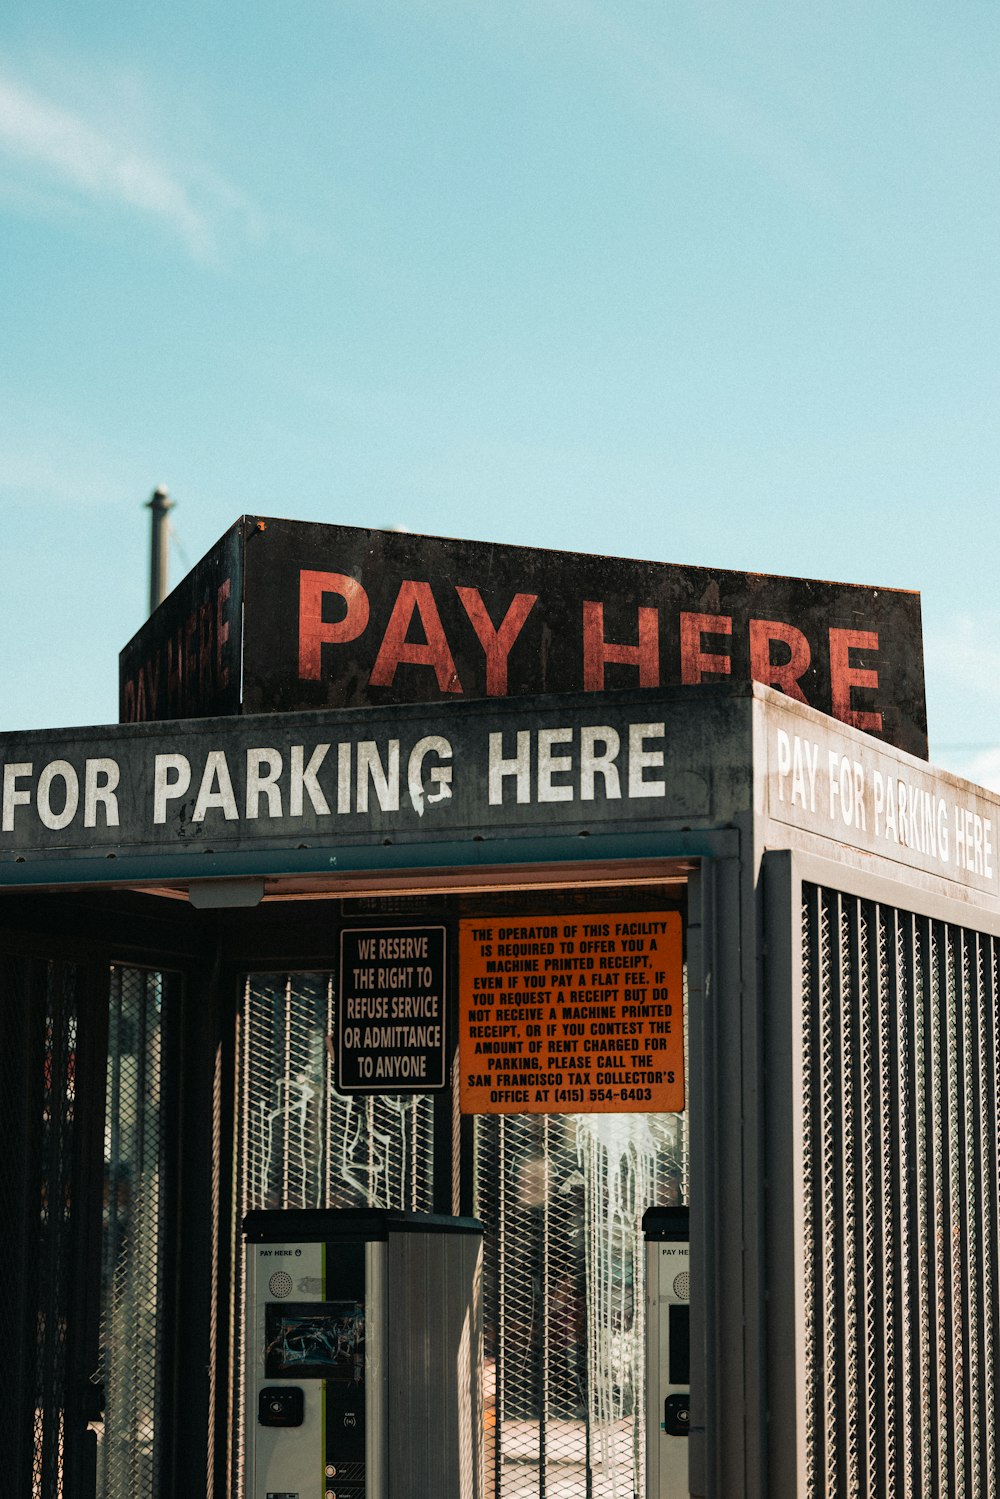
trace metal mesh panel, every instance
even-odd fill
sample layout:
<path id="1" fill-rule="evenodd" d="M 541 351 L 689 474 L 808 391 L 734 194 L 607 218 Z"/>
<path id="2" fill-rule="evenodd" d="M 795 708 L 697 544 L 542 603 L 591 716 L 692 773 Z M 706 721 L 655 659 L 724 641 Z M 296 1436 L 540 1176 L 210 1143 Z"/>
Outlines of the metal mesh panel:
<path id="1" fill-rule="evenodd" d="M 808 885 L 803 894 L 802 1120 L 805 1323 L 805 1468 L 807 1493 L 820 1499 L 859 1494 L 989 1499 L 998 1495 L 996 1394 L 1000 1371 L 998 1336 L 998 1215 L 1000 1180 L 996 1127 L 1000 1073 L 998 1021 L 998 942 L 986 935 Z"/>
<path id="2" fill-rule="evenodd" d="M 486 1226 L 484 1275 L 487 1371 L 487 1457 L 497 1499 L 531 1496 L 548 1499 L 628 1499 L 644 1490 L 643 1347 L 644 1264 L 641 1216 L 648 1205 L 678 1200 L 686 1166 L 682 1119 L 675 1115 L 585 1115 L 581 1116 L 483 1116 L 476 1119 L 477 1213 Z"/>
<path id="3" fill-rule="evenodd" d="M 8 1418 L 0 1424 L 0 1466 L 23 1491 L 33 1456 L 34 1376 L 28 1379 L 29 1355 L 34 1335 L 28 1304 L 29 1289 L 33 1282 L 38 1195 L 33 1190 L 32 1152 L 27 1123 L 33 1113 L 30 1084 L 33 1069 L 25 1064 L 33 1052 L 28 997 L 30 987 L 27 960 L 0 953 L 0 1214 L 8 1232 L 5 1274 L 0 1282 L 0 1345 L 8 1350 L 15 1382 L 13 1399 L 8 1391 Z"/>
<path id="4" fill-rule="evenodd" d="M 239 1122 L 238 1169 L 241 1214 L 253 1208 L 314 1207 L 379 1207 L 430 1211 L 433 1199 L 433 1098 L 429 1095 L 342 1096 L 332 1082 L 332 1054 L 328 1041 L 333 1031 L 334 986 L 331 975 L 312 973 L 279 977 L 255 975 L 246 984 L 240 1030 L 241 1076 L 237 1113 Z"/>
<path id="5" fill-rule="evenodd" d="M 651 1204 L 684 1200 L 687 1175 L 686 1116 L 482 1117 L 476 1121 L 475 1166 L 476 1211 L 486 1226 L 484 1279 L 487 1352 L 487 1448 L 496 1499 L 538 1495 L 540 1499 L 629 1499 L 643 1490 L 643 1211 Z M 333 1033 L 334 981 L 326 972 L 252 976 L 245 986 L 239 1023 L 236 1128 L 237 1209 L 324 1206 L 376 1206 L 429 1211 L 433 1204 L 433 1100 L 427 1096 L 344 1097 L 333 1089 L 329 1038 Z M 243 1447 L 242 1351 L 243 1293 L 237 1272 L 232 1301 L 232 1492 L 242 1495 L 241 1455 Z"/>
<path id="6" fill-rule="evenodd" d="M 41 1150 L 38 1273 L 43 1292 L 37 1308 L 37 1394 L 34 1428 L 33 1494 L 42 1499 L 63 1494 L 63 1465 L 65 1434 L 67 1325 L 71 1290 L 69 1258 L 66 1253 L 73 1208 L 73 1134 L 76 1123 L 76 1044 L 79 1018 L 76 1001 L 76 973 L 71 967 L 49 964 L 45 992 Z"/>
<path id="7" fill-rule="evenodd" d="M 334 1028 L 335 986 L 330 973 L 298 973 L 284 976 L 256 974 L 246 980 L 238 1029 L 238 1081 L 236 1105 L 236 1171 L 238 1216 L 257 1208 L 334 1207 L 375 1207 L 416 1211 L 433 1210 L 434 1106 L 432 1095 L 344 1096 L 333 1087 L 331 1038 Z M 237 1254 L 232 1303 L 231 1429 L 234 1435 L 231 1469 L 233 1494 L 242 1495 L 243 1408 L 242 1385 L 243 1292 L 241 1260 Z"/>
<path id="8" fill-rule="evenodd" d="M 105 1414 L 98 1445 L 98 1493 L 104 1499 L 154 1499 L 159 1492 L 160 1449 L 164 1436 L 158 1414 L 162 1382 L 160 1353 L 163 1274 L 165 1186 L 163 1164 L 165 1125 L 162 1097 L 163 979 L 159 973 L 116 967 L 111 972 L 109 1019 L 102 1258 L 100 1379 L 105 1389 Z"/>
<path id="9" fill-rule="evenodd" d="M 5 1229 L 5 1270 L 0 1298 L 0 1343 L 7 1357 L 4 1412 L 0 1427 L 4 1492 L 30 1494 L 36 1499 L 61 1499 L 66 1492 L 69 1434 L 66 1413 L 72 1389 L 70 1340 L 74 1311 L 75 1178 L 78 1120 L 77 1052 L 83 973 L 76 965 L 4 956 L 0 961 L 0 1116 L 3 1122 L 3 1147 L 0 1151 L 0 1193 Z"/>

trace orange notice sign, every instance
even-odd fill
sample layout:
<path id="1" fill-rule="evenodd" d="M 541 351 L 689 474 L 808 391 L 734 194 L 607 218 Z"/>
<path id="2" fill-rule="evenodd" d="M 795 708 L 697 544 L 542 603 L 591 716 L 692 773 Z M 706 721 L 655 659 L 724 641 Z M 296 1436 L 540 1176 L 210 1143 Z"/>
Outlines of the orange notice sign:
<path id="1" fill-rule="evenodd" d="M 461 1108 L 464 1113 L 676 1112 L 684 1107 L 681 916 L 675 912 L 602 913 L 591 917 L 511 917 L 460 921 L 459 957 Z"/>

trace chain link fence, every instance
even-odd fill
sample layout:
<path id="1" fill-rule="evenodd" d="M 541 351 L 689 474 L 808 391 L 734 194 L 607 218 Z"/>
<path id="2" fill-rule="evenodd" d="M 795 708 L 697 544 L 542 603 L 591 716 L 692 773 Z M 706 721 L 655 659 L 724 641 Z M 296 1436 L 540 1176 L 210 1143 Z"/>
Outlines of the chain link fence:
<path id="1" fill-rule="evenodd" d="M 644 1448 L 642 1313 L 644 1288 L 641 1214 L 650 1204 L 681 1200 L 686 1180 L 686 1133 L 682 1116 L 482 1117 L 476 1121 L 474 1166 L 476 1210 L 486 1226 L 487 1447 L 495 1497 L 627 1499 L 641 1490 Z M 239 1021 L 236 1159 L 239 1216 L 252 1208 L 376 1207 L 431 1211 L 434 1200 L 434 1108 L 429 1095 L 343 1096 L 332 1085 L 335 983 L 330 973 L 253 974 L 245 982 Z M 231 1492 L 240 1499 L 244 1422 L 242 1388 L 243 1285 L 238 1270 L 232 1300 Z"/>
<path id="2" fill-rule="evenodd" d="M 648 1205 L 681 1201 L 686 1157 L 685 1123 L 680 1115 L 480 1116 L 476 1122 L 477 1213 L 485 1223 L 485 1282 L 487 1463 L 494 1499 L 628 1499 L 644 1490 L 644 1255 L 641 1218 Z"/>
<path id="3" fill-rule="evenodd" d="M 5 1491 L 42 1499 L 63 1499 L 69 1468 L 80 1462 L 79 1419 L 68 1425 L 67 1410 L 75 1404 L 75 1371 L 80 1329 L 74 1297 L 75 1256 L 72 1251 L 82 1207 L 78 1199 L 78 1136 L 80 1121 L 78 1051 L 86 975 L 78 965 L 4 954 L 0 959 L 0 1114 L 5 1128 L 0 1157 L 0 1205 L 7 1234 L 3 1283 L 0 1289 L 0 1343 L 6 1355 L 8 1379 L 0 1431 L 0 1457 Z"/>
<path id="4" fill-rule="evenodd" d="M 159 972 L 117 966 L 112 969 L 110 986 L 101 1261 L 100 1363 L 94 1377 L 104 1392 L 104 1418 L 98 1429 L 97 1493 L 100 1499 L 158 1499 L 162 1443 L 166 1440 L 161 1421 L 164 1275 L 166 1187 L 164 1164 L 165 1133 L 169 1125 L 164 1109 L 164 980 Z"/>
<path id="5" fill-rule="evenodd" d="M 251 1209 L 372 1207 L 431 1212 L 434 1198 L 434 1109 L 431 1095 L 345 1096 L 334 1088 L 332 1045 L 336 996 L 332 973 L 317 972 L 280 975 L 255 974 L 245 980 L 237 1031 L 236 1170 L 238 1219 Z M 232 1345 L 230 1429 L 232 1433 L 231 1491 L 238 1499 L 244 1492 L 242 1467 L 245 1433 L 243 1386 L 244 1291 L 242 1261 L 236 1253 L 231 1308 Z"/>

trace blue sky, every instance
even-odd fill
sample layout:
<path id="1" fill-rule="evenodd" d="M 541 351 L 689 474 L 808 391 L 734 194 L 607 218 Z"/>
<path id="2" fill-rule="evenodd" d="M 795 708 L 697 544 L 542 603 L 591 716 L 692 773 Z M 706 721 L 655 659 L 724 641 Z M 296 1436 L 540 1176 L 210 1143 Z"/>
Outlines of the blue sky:
<path id="1" fill-rule="evenodd" d="M 142 621 L 147 593 L 147 497 L 159 482 L 178 500 L 172 581 L 243 511 L 920 589 L 923 599 L 932 759 L 1000 789 L 1000 530 L 998 524 L 1000 349 L 1000 8 L 990 3 L 781 3 L 777 0 L 293 0 L 286 6 L 179 0 L 166 7 L 8 0 L 0 13 L 0 510 L 4 530 L 0 726 L 9 729 L 115 719 L 117 652 Z"/>

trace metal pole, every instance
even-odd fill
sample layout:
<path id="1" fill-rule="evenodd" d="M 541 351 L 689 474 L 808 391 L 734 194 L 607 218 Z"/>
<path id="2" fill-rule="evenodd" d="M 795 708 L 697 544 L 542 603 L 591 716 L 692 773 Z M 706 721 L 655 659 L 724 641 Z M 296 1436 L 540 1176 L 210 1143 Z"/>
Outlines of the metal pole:
<path id="1" fill-rule="evenodd" d="M 157 486 L 147 506 L 151 511 L 150 580 L 150 601 L 149 608 L 151 615 L 168 593 L 167 578 L 169 522 L 168 513 L 174 505 L 165 487 Z"/>

